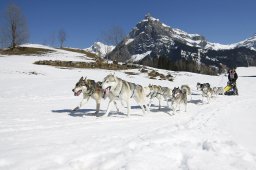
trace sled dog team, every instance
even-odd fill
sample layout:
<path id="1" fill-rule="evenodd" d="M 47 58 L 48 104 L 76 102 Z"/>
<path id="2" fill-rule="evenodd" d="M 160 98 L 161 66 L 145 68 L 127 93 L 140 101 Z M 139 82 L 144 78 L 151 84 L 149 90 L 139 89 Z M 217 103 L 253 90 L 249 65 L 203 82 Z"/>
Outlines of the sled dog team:
<path id="1" fill-rule="evenodd" d="M 79 96 L 82 92 L 83 96 L 82 100 L 77 107 L 72 110 L 75 111 L 82 107 L 90 98 L 94 99 L 96 102 L 96 114 L 99 114 L 101 99 L 109 98 L 107 110 L 103 116 L 108 116 L 114 104 L 118 112 L 119 110 L 116 101 L 119 100 L 123 105 L 127 107 L 127 115 L 130 116 L 131 107 L 130 102 L 131 98 L 133 98 L 141 108 L 144 114 L 150 110 L 151 104 L 153 99 L 156 98 L 159 102 L 159 111 L 161 107 L 161 103 L 162 99 L 166 100 L 168 107 L 171 101 L 171 107 L 174 114 L 180 106 L 184 104 L 184 109 L 186 112 L 188 94 L 191 96 L 191 88 L 187 85 L 183 85 L 180 87 L 174 87 L 174 89 L 170 89 L 169 87 L 164 87 L 156 85 L 150 85 L 146 87 L 123 80 L 119 78 L 112 74 L 108 74 L 104 79 L 103 82 L 96 82 L 93 80 L 81 77 L 79 81 L 77 82 L 73 91 L 75 96 Z M 209 83 L 197 83 L 197 90 L 202 91 L 202 97 L 206 97 L 208 102 L 213 95 L 221 94 L 225 93 L 222 87 L 217 87 L 211 88 Z"/>

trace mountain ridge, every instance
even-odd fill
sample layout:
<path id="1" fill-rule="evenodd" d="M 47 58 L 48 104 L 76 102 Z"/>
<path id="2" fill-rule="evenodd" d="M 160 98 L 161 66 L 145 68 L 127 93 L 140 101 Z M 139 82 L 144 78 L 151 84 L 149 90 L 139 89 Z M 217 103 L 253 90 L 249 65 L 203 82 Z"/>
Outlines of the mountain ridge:
<path id="1" fill-rule="evenodd" d="M 152 16 L 146 15 L 144 19 L 137 24 L 131 31 L 126 38 L 117 45 L 114 50 L 107 54 L 107 57 L 117 61 L 128 62 L 134 62 L 155 67 L 176 70 L 181 70 L 206 73 L 211 72 L 222 72 L 223 68 L 232 67 L 252 65 L 256 65 L 256 39 L 255 35 L 243 41 L 228 45 L 208 42 L 205 37 L 198 34 L 190 34 L 179 29 L 168 26 Z"/>

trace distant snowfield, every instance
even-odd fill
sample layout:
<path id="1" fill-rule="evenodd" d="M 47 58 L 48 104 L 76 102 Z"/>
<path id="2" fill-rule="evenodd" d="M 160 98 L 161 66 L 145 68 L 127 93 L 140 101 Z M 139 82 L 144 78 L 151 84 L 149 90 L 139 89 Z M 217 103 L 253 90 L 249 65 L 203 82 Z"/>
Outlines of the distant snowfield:
<path id="1" fill-rule="evenodd" d="M 71 61 L 78 61 L 95 62 L 92 59 L 83 54 L 75 52 L 68 51 L 66 50 L 58 49 L 43 45 L 39 44 L 24 44 L 20 46 L 23 47 L 39 48 L 53 50 L 54 52 L 41 55 L 35 58 L 37 60 L 54 60 Z"/>
<path id="2" fill-rule="evenodd" d="M 92 99 L 80 110 L 73 114 L 69 112 L 81 101 L 81 96 L 75 97 L 71 91 L 78 79 L 83 76 L 100 81 L 108 74 L 112 72 L 98 69 L 63 69 L 47 66 L 34 65 L 33 62 L 42 58 L 59 59 L 85 60 L 82 56 L 78 57 L 66 55 L 65 57 L 52 54 L 48 56 L 39 57 L 35 56 L 16 56 L 0 57 L 0 85 L 1 89 L 0 96 L 0 170 L 22 170 L 27 169 L 40 170 L 44 169 L 51 170 L 74 170 L 103 169 L 109 170 L 118 169 L 133 169 L 147 170 L 151 169 L 212 170 L 239 170 L 243 169 L 256 170 L 256 113 L 256 100 L 255 95 L 256 71 L 255 67 L 236 69 L 239 75 L 238 84 L 240 96 L 218 96 L 213 98 L 209 104 L 201 103 L 201 96 L 196 90 L 195 86 L 197 82 L 208 82 L 213 86 L 225 86 L 227 78 L 223 75 L 219 76 L 210 76 L 184 72 L 172 72 L 176 77 L 174 82 L 155 80 L 148 79 L 144 74 L 138 75 L 127 75 L 120 71 L 115 73 L 119 77 L 145 86 L 150 83 L 173 87 L 188 84 L 193 90 L 192 98 L 188 104 L 187 112 L 180 111 L 173 115 L 171 110 L 166 106 L 166 102 L 162 102 L 163 107 L 159 112 L 156 99 L 150 113 L 142 117 L 142 112 L 132 99 L 132 110 L 130 119 L 126 117 L 126 110 L 119 102 L 120 113 L 113 111 L 108 118 L 98 118 L 94 116 L 95 103 Z M 101 113 L 105 112 L 108 100 L 102 102 Z"/>
<path id="3" fill-rule="evenodd" d="M 151 53 L 151 51 L 147 51 L 147 52 L 140 54 L 132 55 L 130 59 L 128 60 L 135 62 L 136 61 L 140 61 L 141 60 Z"/>

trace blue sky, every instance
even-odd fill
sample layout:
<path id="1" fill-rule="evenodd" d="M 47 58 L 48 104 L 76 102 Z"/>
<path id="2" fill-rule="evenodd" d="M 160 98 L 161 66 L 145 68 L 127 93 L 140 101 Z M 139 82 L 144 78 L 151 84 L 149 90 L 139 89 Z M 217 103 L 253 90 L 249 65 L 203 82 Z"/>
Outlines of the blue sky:
<path id="1" fill-rule="evenodd" d="M 0 0 L 0 14 L 2 15 L 8 4 L 13 3 L 19 6 L 22 10 L 28 21 L 31 43 L 50 43 L 52 38 L 60 29 L 64 29 L 67 34 L 67 40 L 65 45 L 71 47 L 83 48 L 88 47 L 94 42 L 100 40 L 104 31 L 109 29 L 114 26 L 121 26 L 127 34 L 138 22 L 144 18 L 145 14 L 149 13 L 156 18 L 158 18 L 164 23 L 172 27 L 181 29 L 189 33 L 197 33 L 205 36 L 208 41 L 226 44 L 237 42 L 252 36 L 256 31 L 256 0 L 125 0 L 93 0 L 89 1 L 85 0 Z"/>

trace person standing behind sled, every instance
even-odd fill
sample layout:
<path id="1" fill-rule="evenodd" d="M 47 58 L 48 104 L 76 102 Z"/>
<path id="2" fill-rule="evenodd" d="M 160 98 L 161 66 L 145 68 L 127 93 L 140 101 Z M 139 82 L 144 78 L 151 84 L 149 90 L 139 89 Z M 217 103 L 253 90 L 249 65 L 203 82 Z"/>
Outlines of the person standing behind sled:
<path id="1" fill-rule="evenodd" d="M 235 70 L 236 69 L 230 69 L 228 73 L 228 80 L 229 80 L 228 84 L 232 85 L 235 91 L 234 92 L 237 96 L 238 94 L 238 90 L 236 86 L 236 81 L 238 78 L 238 76 Z"/>

